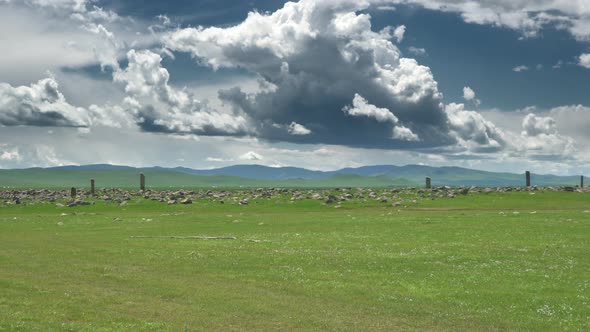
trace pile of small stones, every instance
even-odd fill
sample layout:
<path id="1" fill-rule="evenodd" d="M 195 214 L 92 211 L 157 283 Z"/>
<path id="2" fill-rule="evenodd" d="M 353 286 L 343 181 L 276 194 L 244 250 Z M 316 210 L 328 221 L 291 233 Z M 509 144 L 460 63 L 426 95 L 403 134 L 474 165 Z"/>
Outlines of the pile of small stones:
<path id="1" fill-rule="evenodd" d="M 93 194 L 88 189 L 77 189 L 74 194 L 71 190 L 34 189 L 30 190 L 8 190 L 0 191 L 0 201 L 6 205 L 33 204 L 41 202 L 55 203 L 59 207 L 70 207 L 94 204 L 97 200 L 125 206 L 131 199 L 141 197 L 145 199 L 164 203 L 169 205 L 182 204 L 191 204 L 195 201 L 203 200 L 220 204 L 230 204 L 247 205 L 254 201 L 261 200 L 272 200 L 292 202 L 307 200 L 321 201 L 327 205 L 339 206 L 341 202 L 351 201 L 374 202 L 391 205 L 395 207 L 416 204 L 421 200 L 430 199 L 453 198 L 461 195 L 518 192 L 556 191 L 567 192 L 590 192 L 589 188 L 569 187 L 507 187 L 497 188 L 465 187 L 455 188 L 444 186 L 430 189 L 404 188 L 390 188 L 378 189 L 356 188 L 310 189 L 260 188 L 256 189 L 226 190 L 155 190 L 133 191 L 115 188 L 98 190 Z"/>

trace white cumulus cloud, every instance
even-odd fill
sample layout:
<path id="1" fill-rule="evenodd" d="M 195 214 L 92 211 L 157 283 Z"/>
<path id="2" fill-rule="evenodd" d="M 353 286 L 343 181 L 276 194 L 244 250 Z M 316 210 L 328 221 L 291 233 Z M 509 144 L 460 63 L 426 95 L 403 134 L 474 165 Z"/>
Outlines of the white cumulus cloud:
<path id="1" fill-rule="evenodd" d="M 537 158 L 557 157 L 566 158 L 571 158 L 576 150 L 575 142 L 571 137 L 563 136 L 558 132 L 556 122 L 552 117 L 542 117 L 531 113 L 524 117 L 522 124 L 523 130 L 521 134 L 524 141 L 524 146 L 529 154 Z"/>
<path id="2" fill-rule="evenodd" d="M 590 69 L 590 54 L 583 54 L 579 56 L 579 65 L 586 68 Z"/>
<path id="3" fill-rule="evenodd" d="M 288 129 L 289 133 L 293 135 L 308 135 L 312 133 L 313 132 L 304 126 L 295 122 L 293 122 L 289 125 Z"/>
<path id="4" fill-rule="evenodd" d="M 406 27 L 389 27 L 373 32 L 370 15 L 364 11 L 374 2 L 350 0 L 324 1 L 302 0 L 298 2 L 289 2 L 273 13 L 251 12 L 245 20 L 236 25 L 228 27 L 202 27 L 179 29 L 164 37 L 165 46 L 176 51 L 189 52 L 198 63 L 214 68 L 241 68 L 262 78 L 271 89 L 255 93 L 246 93 L 239 87 L 221 91 L 219 95 L 223 102 L 248 115 L 258 124 L 257 137 L 284 141 L 396 148 L 406 146 L 409 136 L 398 131 L 396 136 L 407 138 L 402 140 L 392 140 L 392 116 L 385 112 L 377 112 L 388 118 L 387 122 L 379 121 L 364 121 L 341 111 L 358 93 L 371 103 L 395 111 L 397 120 L 421 138 L 420 145 L 427 146 L 453 144 L 453 138 L 449 135 L 446 116 L 442 104 L 442 95 L 429 67 L 421 65 L 414 59 L 402 57 L 398 48 L 391 40 L 402 40 Z M 313 135 L 291 135 L 273 125 L 297 122 L 313 129 Z"/>
<path id="5" fill-rule="evenodd" d="M 401 25 L 397 27 L 396 27 L 393 33 L 393 35 L 397 41 L 399 43 L 401 43 L 403 41 L 406 31 L 406 27 L 405 25 Z"/>
<path id="6" fill-rule="evenodd" d="M 580 40 L 590 40 L 590 7 L 586 0 L 542 0 L 538 1 L 522 0 L 481 0 L 477 1 L 469 0 L 385 0 L 391 5 L 404 4 L 419 5 L 427 9 L 448 12 L 454 12 L 460 14 L 463 20 L 468 23 L 497 26 L 512 29 L 518 31 L 526 38 L 536 37 L 544 27 L 551 26 L 567 31 Z"/>
<path id="7" fill-rule="evenodd" d="M 474 91 L 474 90 L 469 87 L 464 87 L 463 89 L 463 93 L 464 99 L 470 101 L 474 99 L 476 95 Z"/>
<path id="8" fill-rule="evenodd" d="M 393 131 L 393 138 L 405 141 L 419 141 L 419 137 L 409 129 L 399 124 L 399 120 L 392 112 L 385 108 L 380 108 L 371 104 L 359 94 L 355 94 L 352 105 L 348 105 L 343 108 L 342 111 L 350 116 L 371 118 L 379 122 L 389 123 L 394 126 Z"/>
<path id="9" fill-rule="evenodd" d="M 544 134 L 548 135 L 552 135 L 557 133 L 556 123 L 554 119 L 550 117 L 539 117 L 531 113 L 526 116 L 523 120 L 522 126 L 524 130 L 523 135 L 528 136 L 538 136 Z"/>
<path id="10" fill-rule="evenodd" d="M 89 120 L 85 110 L 81 108 L 70 105 L 60 91 L 58 83 L 52 78 L 47 78 L 27 86 L 20 86 L 14 87 L 5 83 L 0 83 L 0 125 L 9 126 L 18 126 L 22 125 L 39 126 L 67 126 L 76 127 L 88 125 Z"/>
<path id="11" fill-rule="evenodd" d="M 466 101 L 470 101 L 474 103 L 477 107 L 478 106 L 481 104 L 481 100 L 478 99 L 477 100 L 475 91 L 472 88 L 468 87 L 464 87 L 463 90 L 463 97 Z"/>
<path id="12" fill-rule="evenodd" d="M 352 116 L 361 117 L 361 116 L 366 117 L 372 118 L 380 122 L 389 122 L 395 125 L 399 123 L 399 119 L 391 112 L 385 108 L 380 108 L 374 105 L 368 103 L 367 100 L 358 94 L 355 94 L 352 104 L 352 106 L 348 106 L 348 105 L 343 108 L 343 112 Z"/>
<path id="13" fill-rule="evenodd" d="M 125 106 L 134 113 L 141 128 L 146 131 L 188 134 L 219 135 L 236 135 L 248 132 L 247 120 L 241 115 L 220 112 L 209 107 L 207 103 L 199 100 L 187 91 L 175 89 L 169 85 L 169 73 L 161 64 L 162 59 L 160 55 L 148 50 L 138 51 L 132 50 L 127 53 L 129 63 L 126 69 L 114 73 L 114 81 L 125 84 L 125 90 L 129 95 L 125 101 Z"/>
<path id="14" fill-rule="evenodd" d="M 449 123 L 451 128 L 459 141 L 466 148 L 472 151 L 479 152 L 495 152 L 504 149 L 508 145 L 505 133 L 491 122 L 487 120 L 478 112 L 466 110 L 464 104 L 458 104 L 452 103 L 446 106 L 446 111 L 449 117 Z"/>

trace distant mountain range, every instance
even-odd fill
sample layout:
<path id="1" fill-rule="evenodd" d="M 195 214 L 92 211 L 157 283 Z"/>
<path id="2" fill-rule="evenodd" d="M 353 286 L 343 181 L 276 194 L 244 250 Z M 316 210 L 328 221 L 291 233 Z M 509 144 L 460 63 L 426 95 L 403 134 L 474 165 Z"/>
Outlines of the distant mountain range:
<path id="1" fill-rule="evenodd" d="M 0 187 L 55 187 L 86 186 L 89 178 L 94 178 L 101 186 L 116 187 L 135 187 L 137 183 L 137 174 L 143 171 L 148 179 L 148 187 L 262 187 L 267 186 L 282 187 L 364 187 L 409 186 L 423 186 L 425 177 L 431 177 L 434 186 L 446 185 L 451 186 L 524 186 L 524 174 L 489 172 L 457 167 L 435 167 L 416 165 L 399 166 L 387 165 L 366 166 L 357 168 L 345 168 L 334 171 L 317 171 L 293 167 L 283 167 L 279 168 L 256 165 L 239 165 L 207 170 L 199 170 L 181 167 L 173 168 L 156 167 L 142 168 L 102 164 L 93 165 L 22 169 L 18 170 L 0 170 Z M 533 174 L 533 185 L 579 185 L 580 176 L 562 176 Z"/>

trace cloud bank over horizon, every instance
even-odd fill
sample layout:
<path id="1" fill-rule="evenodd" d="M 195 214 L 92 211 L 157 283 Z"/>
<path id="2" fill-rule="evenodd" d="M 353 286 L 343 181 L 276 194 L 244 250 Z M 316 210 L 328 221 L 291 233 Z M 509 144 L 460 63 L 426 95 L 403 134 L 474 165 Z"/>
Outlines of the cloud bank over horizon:
<path id="1" fill-rule="evenodd" d="M 590 9 L 575 2 L 549 1 L 532 5 L 519 1 L 484 1 L 477 4 L 460 0 L 344 0 L 288 2 L 272 12 L 250 10 L 242 21 L 218 26 L 183 26 L 163 14 L 152 18 L 124 16 L 94 1 L 76 0 L 50 1 L 30 0 L 22 2 L 0 0 L 4 15 L 25 18 L 41 18 L 7 39 L 8 50 L 0 56 L 0 76 L 8 79 L 0 84 L 0 167 L 45 166 L 110 162 L 118 164 L 211 167 L 242 162 L 327 169 L 339 164 L 346 166 L 416 163 L 461 166 L 498 170 L 528 165 L 532 168 L 554 170 L 559 173 L 588 172 L 590 134 L 579 127 L 590 120 L 590 109 L 577 101 L 550 109 L 541 109 L 533 105 L 519 110 L 494 110 L 494 101 L 481 98 L 481 89 L 466 81 L 459 92 L 465 103 L 445 98 L 434 70 L 422 62 L 425 52 L 413 52 L 412 26 L 399 23 L 375 28 L 374 16 L 397 11 L 399 6 L 417 6 L 433 11 L 458 14 L 466 23 L 517 30 L 523 40 L 541 37 L 547 27 L 568 32 L 580 45 L 590 41 Z M 587 54 L 579 53 L 570 62 L 585 71 Z M 32 55 L 31 50 L 47 44 L 50 56 Z M 152 153 L 134 154 L 129 150 L 145 151 L 145 142 L 151 142 Z M 91 151 L 80 151 L 71 142 L 86 145 Z M 15 47 L 17 39 L 25 40 L 24 47 Z M 184 77 L 186 84 L 179 84 L 174 77 Z M 13 19 L 0 25 L 20 24 Z M 183 56 L 191 59 L 181 64 Z M 521 69 L 515 76 L 527 73 Z"/>

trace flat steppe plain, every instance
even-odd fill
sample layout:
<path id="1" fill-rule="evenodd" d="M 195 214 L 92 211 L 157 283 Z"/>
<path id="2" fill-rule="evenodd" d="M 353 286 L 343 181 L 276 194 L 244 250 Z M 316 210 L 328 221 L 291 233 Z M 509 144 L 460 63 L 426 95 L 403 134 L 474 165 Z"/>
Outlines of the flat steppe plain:
<path id="1" fill-rule="evenodd" d="M 221 202 L 208 198 L 194 198 L 191 204 L 167 204 L 136 195 L 129 197 L 125 204 L 97 199 L 92 206 L 56 207 L 60 201 L 23 201 L 13 206 L 0 202 L 0 331 L 58 330 L 85 331 L 273 330 L 394 331 L 422 330 L 437 331 L 590 331 L 590 193 L 549 191 L 473 193 L 434 199 L 416 191 L 397 193 L 381 190 L 375 194 L 388 199 L 387 203 L 365 197 L 327 204 L 322 200 L 302 196 L 292 201 L 290 192 L 253 198 L 241 206 L 238 199 Z M 236 239 L 208 239 L 159 238 L 166 236 L 232 236 Z"/>

